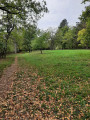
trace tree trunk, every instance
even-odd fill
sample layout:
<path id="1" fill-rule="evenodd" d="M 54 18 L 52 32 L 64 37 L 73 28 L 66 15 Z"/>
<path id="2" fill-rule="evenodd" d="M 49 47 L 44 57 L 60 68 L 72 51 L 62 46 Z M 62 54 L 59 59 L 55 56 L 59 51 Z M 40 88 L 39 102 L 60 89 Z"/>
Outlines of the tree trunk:
<path id="1" fill-rule="evenodd" d="M 17 52 L 17 45 L 18 44 L 14 43 L 15 49 L 15 55 Z"/>
<path id="2" fill-rule="evenodd" d="M 88 46 L 86 46 L 86 49 L 88 49 Z"/>
<path id="3" fill-rule="evenodd" d="M 29 54 L 31 51 L 29 47 L 29 49 Z"/>
<path id="4" fill-rule="evenodd" d="M 7 52 L 7 44 L 9 37 L 9 35 L 6 35 L 5 46 L 3 53 L 4 57 L 5 58 L 6 58 Z"/>
<path id="5" fill-rule="evenodd" d="M 50 48 L 52 50 L 54 50 L 54 40 L 52 38 Z"/>
<path id="6" fill-rule="evenodd" d="M 7 32 L 5 44 L 4 55 L 5 59 L 6 58 L 7 50 L 7 43 L 12 31 L 14 28 L 14 24 L 11 24 L 10 21 L 12 17 L 12 15 L 7 13 L 7 22 L 8 20 L 7 27 Z"/>
<path id="7" fill-rule="evenodd" d="M 41 52 L 42 55 L 42 50 L 40 50 Z"/>

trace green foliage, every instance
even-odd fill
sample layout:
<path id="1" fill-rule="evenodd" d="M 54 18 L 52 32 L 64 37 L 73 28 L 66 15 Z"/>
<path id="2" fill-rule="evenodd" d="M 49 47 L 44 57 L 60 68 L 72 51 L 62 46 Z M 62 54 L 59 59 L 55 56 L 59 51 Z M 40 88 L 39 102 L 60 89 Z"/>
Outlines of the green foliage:
<path id="1" fill-rule="evenodd" d="M 87 18 L 90 18 L 90 5 L 86 7 L 85 10 L 84 12 L 83 10 L 81 17 L 80 15 L 80 20 L 85 22 L 89 19 Z"/>
<path id="2" fill-rule="evenodd" d="M 90 48 L 90 5 L 85 8 L 85 11 L 82 12 L 82 14 L 79 19 L 80 19 L 82 25 L 83 24 L 85 26 L 81 27 L 83 28 L 78 31 L 78 36 L 77 41 L 81 41 L 80 42 L 79 46 L 82 46 L 86 48 Z M 89 0 L 83 0 L 83 3 L 90 2 Z"/>
<path id="3" fill-rule="evenodd" d="M 66 48 L 66 44 L 64 40 L 64 36 L 65 34 L 68 30 L 69 29 L 67 20 L 65 19 L 61 21 L 63 22 L 60 23 L 60 26 L 59 26 L 57 31 L 56 32 L 55 37 L 56 41 L 55 39 L 56 49 L 65 49 Z"/>
<path id="4" fill-rule="evenodd" d="M 80 21 L 80 22 L 76 24 L 76 27 L 71 27 L 73 28 L 68 27 L 68 23 L 66 19 L 62 20 L 61 24 L 60 22 L 60 27 L 59 25 L 57 32 L 56 30 L 55 39 L 55 43 L 56 49 L 68 49 L 83 48 L 90 48 L 90 31 L 89 27 L 90 28 L 89 24 L 90 18 L 90 5 L 86 7 L 85 10 L 86 11 L 83 11 L 81 16 L 79 17 Z M 83 3 L 90 2 L 89 0 L 83 0 Z"/>
<path id="5" fill-rule="evenodd" d="M 77 41 L 81 41 L 80 42 L 83 47 L 90 48 L 90 19 L 88 19 L 88 21 L 86 23 L 86 28 L 81 30 L 78 32 L 78 36 Z"/>
<path id="6" fill-rule="evenodd" d="M 86 31 L 87 30 L 83 29 L 82 30 L 78 32 L 78 36 L 77 41 L 80 41 L 81 44 L 84 48 L 86 46 L 85 41 L 85 35 Z"/>
<path id="7" fill-rule="evenodd" d="M 62 27 L 68 26 L 68 23 L 66 19 L 63 19 L 61 23 L 60 24 L 59 28 L 64 28 Z"/>
<path id="8" fill-rule="evenodd" d="M 19 29 L 15 28 L 11 34 L 9 42 L 10 41 L 11 41 L 12 45 L 13 47 L 14 45 L 14 49 L 15 53 L 16 53 L 23 49 L 22 45 L 23 43 L 23 29 Z M 9 43 L 9 44 L 10 44 L 11 43 Z"/>
<path id="9" fill-rule="evenodd" d="M 86 23 L 86 35 L 85 36 L 87 48 L 90 48 L 90 17 Z"/>
<path id="10" fill-rule="evenodd" d="M 24 37 L 23 46 L 25 50 L 30 52 L 32 50 L 31 41 L 35 38 L 36 32 L 36 26 L 32 25 L 27 26 L 29 27 L 24 31 Z"/>
<path id="11" fill-rule="evenodd" d="M 83 0 L 82 3 L 90 2 L 90 0 Z"/>
<path id="12" fill-rule="evenodd" d="M 76 48 L 77 43 L 76 38 L 77 37 L 76 32 L 76 28 L 72 27 L 74 28 L 69 28 L 65 35 L 64 34 L 63 43 L 66 44 L 66 48 L 71 49 Z"/>
<path id="13" fill-rule="evenodd" d="M 36 18 L 41 16 L 39 15 L 43 12 L 47 12 L 48 10 L 46 6 L 46 2 L 44 0 L 41 4 L 41 2 L 37 2 L 33 0 L 27 0 L 29 1 L 21 0 L 8 0 L 10 1 L 6 0 L 1 0 L 0 3 L 0 10 L 7 12 L 9 14 L 11 14 L 18 17 L 19 18 L 23 20 L 27 19 L 28 17 L 33 19 L 30 20 L 33 20 L 34 18 L 35 17 Z"/>
<path id="14" fill-rule="evenodd" d="M 68 30 L 68 26 L 64 26 L 63 28 L 58 29 L 55 35 L 56 41 L 56 47 L 60 48 L 60 45 L 63 50 L 64 48 L 65 50 L 66 46 L 65 44 L 66 44 L 64 40 L 64 37 L 66 33 Z"/>
<path id="15" fill-rule="evenodd" d="M 2 57 L 3 59 L 4 55 L 5 44 L 4 35 L 5 37 L 5 33 L 2 31 L 0 31 L 0 59 Z"/>
<path id="16" fill-rule="evenodd" d="M 3 57 L 4 45 L 4 44 L 1 40 L 0 42 L 0 58 Z"/>
<path id="17" fill-rule="evenodd" d="M 49 41 L 49 48 L 52 50 L 56 49 L 55 48 L 55 39 L 56 41 L 55 34 L 55 29 L 52 29 L 48 31 L 50 37 L 48 43 Z"/>
<path id="18" fill-rule="evenodd" d="M 41 50 L 41 54 L 43 49 L 47 49 L 48 48 L 48 44 L 49 34 L 48 32 L 38 32 L 40 33 L 36 36 L 35 40 L 32 41 L 32 49 L 37 50 Z"/>
<path id="19" fill-rule="evenodd" d="M 23 26 L 26 26 L 27 24 L 27 20 L 28 22 L 28 24 L 36 23 L 38 19 L 39 20 L 40 19 L 43 14 L 43 13 L 48 12 L 48 10 L 46 6 L 46 2 L 43 0 L 42 2 L 38 2 L 33 0 L 24 1 L 26 0 L 1 0 L 0 2 L 0 6 L 1 14 L 0 12 L 1 17 L 0 22 L 0 30 L 4 31 L 6 33 L 5 36 L 5 47 L 4 52 L 6 57 L 7 49 L 8 41 L 12 32 L 15 27 L 19 28 Z"/>

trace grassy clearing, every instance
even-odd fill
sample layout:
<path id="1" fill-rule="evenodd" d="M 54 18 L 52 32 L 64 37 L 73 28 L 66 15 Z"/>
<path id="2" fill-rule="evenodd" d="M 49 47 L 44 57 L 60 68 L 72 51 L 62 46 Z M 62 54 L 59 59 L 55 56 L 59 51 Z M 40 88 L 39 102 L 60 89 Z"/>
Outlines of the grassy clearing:
<path id="1" fill-rule="evenodd" d="M 17 78 L 13 81 L 12 87 L 12 91 L 9 91 L 7 97 L 6 96 L 7 104 L 8 105 L 1 106 L 0 112 L 1 110 L 0 116 L 4 119 L 19 119 L 21 118 L 22 120 L 27 119 L 35 119 L 43 120 L 41 119 L 60 120 L 89 120 L 89 88 L 90 88 L 89 84 L 90 74 L 89 75 L 90 67 L 90 51 L 88 50 L 57 50 L 55 51 L 44 51 L 42 55 L 38 52 L 33 52 L 29 54 L 28 53 L 24 54 L 18 54 L 18 60 L 21 67 L 17 74 Z"/>
<path id="2" fill-rule="evenodd" d="M 33 67 L 33 71 L 35 72 L 35 69 L 38 69 L 38 75 L 41 76 L 40 82 L 37 86 L 37 90 L 39 90 L 38 96 L 39 94 L 39 100 L 44 102 L 41 106 L 44 110 L 48 109 L 49 114 L 53 114 L 57 119 L 61 118 L 72 119 L 76 120 L 79 119 L 89 119 L 89 96 L 89 82 L 88 84 L 90 77 L 90 51 L 88 50 L 57 50 L 55 51 L 44 51 L 42 55 L 38 52 L 33 52 L 30 54 L 25 54 L 19 55 L 20 59 L 19 59 L 21 64 L 22 62 L 23 66 L 24 66 L 28 65 L 28 69 L 30 65 L 31 66 Z M 53 99 L 50 104 L 51 97 Z"/>
<path id="3" fill-rule="evenodd" d="M 88 50 L 58 50 L 54 51 L 44 51 L 44 53 L 43 54 L 39 54 L 39 52 L 34 52 L 30 54 L 22 54 L 21 57 L 23 57 L 29 65 L 31 65 L 37 68 L 38 68 L 39 71 L 41 75 L 43 74 L 45 76 L 50 75 L 48 76 L 52 75 L 56 77 L 65 77 L 67 76 L 79 78 L 79 77 L 83 79 L 86 79 L 90 77 L 89 71 L 90 69 L 90 51 Z"/>
<path id="4" fill-rule="evenodd" d="M 9 66 L 13 63 L 15 56 L 16 55 L 8 55 L 6 59 L 0 59 L 0 76 L 1 76 L 4 69 L 5 68 Z"/>

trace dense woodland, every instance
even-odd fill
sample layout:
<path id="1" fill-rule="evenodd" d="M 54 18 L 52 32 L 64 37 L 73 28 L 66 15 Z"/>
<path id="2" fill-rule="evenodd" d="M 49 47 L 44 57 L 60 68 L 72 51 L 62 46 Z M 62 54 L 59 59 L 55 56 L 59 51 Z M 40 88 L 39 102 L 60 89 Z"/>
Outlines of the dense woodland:
<path id="1" fill-rule="evenodd" d="M 26 0 L 28 1 L 22 0 L 0 0 L 0 57 L 5 57 L 7 53 L 11 53 L 16 52 L 14 53 L 26 51 L 30 52 L 33 50 L 40 50 L 42 54 L 42 50 L 47 50 L 52 49 L 50 50 L 61 49 L 89 49 L 90 47 L 90 5 L 85 7 L 85 11 L 82 11 L 82 13 L 79 17 L 80 22 L 78 22 L 77 21 L 76 26 L 70 26 L 68 25 L 68 21 L 65 19 L 63 19 L 60 23 L 60 24 L 57 29 L 54 29 L 50 28 L 45 31 L 38 28 L 37 27 L 37 21 L 43 16 L 45 12 L 48 12 L 48 8 L 46 7 L 46 3 L 44 0 L 42 3 L 31 0 Z M 89 0 L 83 0 L 82 3 L 83 4 L 87 3 L 85 2 L 90 2 Z"/>

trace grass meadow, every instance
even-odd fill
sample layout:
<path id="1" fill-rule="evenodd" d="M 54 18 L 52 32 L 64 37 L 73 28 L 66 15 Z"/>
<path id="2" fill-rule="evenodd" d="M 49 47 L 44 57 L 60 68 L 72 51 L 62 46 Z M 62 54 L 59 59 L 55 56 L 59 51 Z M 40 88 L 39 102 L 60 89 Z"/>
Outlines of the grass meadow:
<path id="1" fill-rule="evenodd" d="M 18 63 L 20 67 L 20 69 L 18 73 L 17 72 L 17 77 L 18 78 L 13 81 L 12 91 L 8 94 L 7 98 L 6 98 L 8 102 L 8 106 L 4 107 L 1 107 L 5 109 L 3 109 L 2 118 L 7 118 L 16 119 L 17 115 L 18 117 L 20 116 L 25 117 L 21 119 L 47 119 L 45 118 L 50 119 L 49 118 L 53 120 L 55 119 L 64 120 L 89 120 L 89 96 L 90 90 L 89 92 L 90 84 L 89 86 L 90 76 L 90 50 L 47 50 L 43 51 L 43 54 L 40 54 L 40 51 L 35 51 L 31 53 L 29 53 L 17 54 L 18 58 Z M 0 68 L 1 71 L 6 66 L 11 64 L 15 56 L 11 55 L 5 60 L 1 61 Z M 7 115 L 7 117 L 4 116 Z"/>
<path id="2" fill-rule="evenodd" d="M 90 51 L 88 50 L 54 50 L 56 51 L 52 50 L 54 51 L 43 51 L 43 54 L 40 54 L 38 50 L 38 52 L 33 52 L 29 54 L 26 53 L 19 56 L 23 57 L 28 64 L 29 65 L 33 65 L 31 66 L 35 67 L 39 70 L 40 74 L 46 76 L 51 75 L 52 77 L 52 75 L 56 77 L 62 77 L 60 78 L 68 76 L 72 78 L 74 77 L 79 79 L 80 78 L 85 80 L 89 78 L 90 76 Z"/>
<path id="3" fill-rule="evenodd" d="M 19 62 L 24 66 L 28 66 L 28 68 L 32 66 L 34 73 L 36 69 L 37 71 L 38 69 L 38 75 L 41 77 L 40 82 L 37 87 L 37 88 L 39 91 L 39 93 L 38 93 L 40 101 L 44 101 L 45 102 L 41 105 L 44 109 L 48 109 L 49 108 L 55 115 L 57 119 L 64 117 L 62 116 L 67 116 L 68 114 L 72 114 L 72 115 L 71 119 L 78 120 L 76 119 L 81 119 L 86 120 L 84 119 L 89 119 L 89 96 L 89 90 L 90 70 L 90 50 L 54 50 L 50 51 L 46 50 L 48 51 L 43 51 L 43 55 L 42 53 L 41 55 L 39 51 L 35 52 L 22 54 L 18 56 L 19 58 Z M 53 99 L 53 101 L 49 106 L 48 102 L 50 99 L 51 96 Z M 59 112 L 62 111 L 61 113 Z"/>

